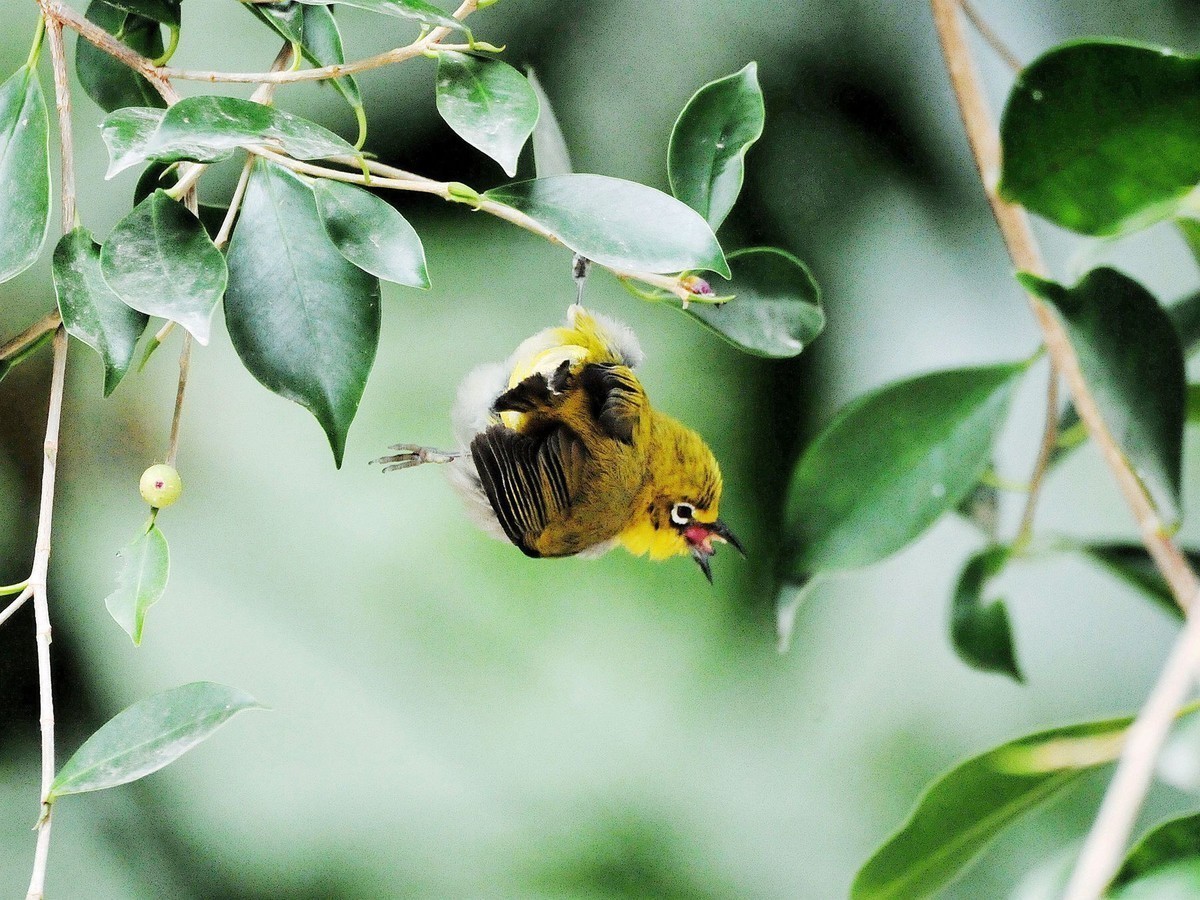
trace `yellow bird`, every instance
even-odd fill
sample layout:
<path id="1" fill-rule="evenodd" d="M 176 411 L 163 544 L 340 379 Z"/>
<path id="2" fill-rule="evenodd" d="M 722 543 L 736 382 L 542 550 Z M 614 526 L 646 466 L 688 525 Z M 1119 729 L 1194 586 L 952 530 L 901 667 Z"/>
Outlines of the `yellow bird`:
<path id="1" fill-rule="evenodd" d="M 386 472 L 427 463 L 445 463 L 452 482 L 464 497 L 475 521 L 495 536 L 508 539 L 529 557 L 597 556 L 620 544 L 632 553 L 658 560 L 689 553 L 710 581 L 714 542 L 729 543 L 745 556 L 744 547 L 717 515 L 723 484 L 717 460 L 699 435 L 652 407 L 634 371 L 643 355 L 631 329 L 575 304 L 568 309 L 566 326 L 547 329 L 525 340 L 506 363 L 481 366 L 469 374 L 460 387 L 452 418 L 461 449 L 449 452 L 411 444 L 394 444 L 395 454 L 378 459 Z"/>

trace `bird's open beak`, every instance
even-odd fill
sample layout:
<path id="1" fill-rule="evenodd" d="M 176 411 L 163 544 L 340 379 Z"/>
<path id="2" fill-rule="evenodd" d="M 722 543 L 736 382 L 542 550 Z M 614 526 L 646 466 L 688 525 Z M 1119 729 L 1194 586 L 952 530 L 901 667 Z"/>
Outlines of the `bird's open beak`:
<path id="1" fill-rule="evenodd" d="M 711 585 L 713 580 L 710 561 L 715 552 L 713 540 L 729 544 L 744 557 L 746 556 L 745 548 L 724 522 L 718 519 L 711 523 L 694 523 L 683 532 L 690 546 L 692 556 Z"/>

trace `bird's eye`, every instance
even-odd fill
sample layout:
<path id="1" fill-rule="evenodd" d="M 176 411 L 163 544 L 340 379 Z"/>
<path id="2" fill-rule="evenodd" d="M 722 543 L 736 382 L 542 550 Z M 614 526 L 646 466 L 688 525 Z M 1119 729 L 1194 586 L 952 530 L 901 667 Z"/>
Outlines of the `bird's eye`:
<path id="1" fill-rule="evenodd" d="M 674 523 L 678 525 L 685 525 L 689 524 L 694 514 L 694 508 L 691 504 L 685 503 L 677 503 L 672 507 L 671 514 L 671 518 Z"/>

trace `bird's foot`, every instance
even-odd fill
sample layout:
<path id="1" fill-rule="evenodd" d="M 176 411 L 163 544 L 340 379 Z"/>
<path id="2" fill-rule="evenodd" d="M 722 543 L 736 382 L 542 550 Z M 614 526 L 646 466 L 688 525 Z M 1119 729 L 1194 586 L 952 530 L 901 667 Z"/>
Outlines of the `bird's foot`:
<path id="1" fill-rule="evenodd" d="M 428 463 L 446 464 L 453 461 L 463 454 L 458 451 L 445 451 L 423 446 L 410 444 L 397 444 L 388 448 L 399 452 L 393 455 L 381 457 L 370 462 L 385 466 L 382 470 L 385 474 L 391 471 L 409 468 Z"/>

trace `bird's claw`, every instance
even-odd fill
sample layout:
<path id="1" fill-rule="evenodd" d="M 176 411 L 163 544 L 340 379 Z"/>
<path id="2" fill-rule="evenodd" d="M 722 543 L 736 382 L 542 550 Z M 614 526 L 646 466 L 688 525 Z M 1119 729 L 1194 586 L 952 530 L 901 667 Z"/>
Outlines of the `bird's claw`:
<path id="1" fill-rule="evenodd" d="M 460 452 L 439 450 L 434 448 L 410 444 L 396 444 L 388 448 L 399 452 L 393 455 L 381 457 L 370 462 L 383 465 L 382 473 L 414 467 L 426 463 L 446 464 L 453 461 L 461 456 Z"/>

